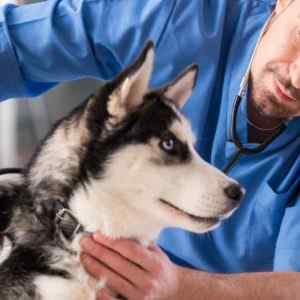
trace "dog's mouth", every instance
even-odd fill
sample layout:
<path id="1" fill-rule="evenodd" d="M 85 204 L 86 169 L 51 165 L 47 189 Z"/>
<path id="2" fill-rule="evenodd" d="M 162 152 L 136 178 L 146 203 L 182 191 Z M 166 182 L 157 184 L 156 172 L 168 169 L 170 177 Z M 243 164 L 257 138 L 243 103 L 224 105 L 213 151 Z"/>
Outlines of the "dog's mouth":
<path id="1" fill-rule="evenodd" d="M 218 223 L 220 220 L 220 218 L 216 217 L 205 217 L 197 216 L 187 212 L 176 206 L 165 200 L 160 198 L 159 201 L 164 205 L 169 207 L 167 208 L 174 210 L 178 213 L 183 214 L 187 216 L 194 221 L 198 222 L 211 223 Z"/>

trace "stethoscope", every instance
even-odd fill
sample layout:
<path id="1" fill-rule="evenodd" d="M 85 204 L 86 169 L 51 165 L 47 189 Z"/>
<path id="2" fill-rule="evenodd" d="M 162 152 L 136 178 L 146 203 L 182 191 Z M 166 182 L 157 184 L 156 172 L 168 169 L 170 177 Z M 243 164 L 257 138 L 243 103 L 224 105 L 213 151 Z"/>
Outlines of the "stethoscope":
<path id="1" fill-rule="evenodd" d="M 243 145 L 238 135 L 237 130 L 237 117 L 240 105 L 246 93 L 248 86 L 249 79 L 251 66 L 259 44 L 265 32 L 266 32 L 274 13 L 273 12 L 265 24 L 259 36 L 258 41 L 253 52 L 247 69 L 241 81 L 239 93 L 235 97 L 234 101 L 231 115 L 231 119 L 230 134 L 232 141 L 238 149 L 231 159 L 223 169 L 223 173 L 228 173 L 239 159 L 242 154 L 248 155 L 252 155 L 257 154 L 261 152 L 269 145 L 286 129 L 286 126 L 283 122 L 274 133 L 262 143 L 255 147 L 249 148 Z"/>

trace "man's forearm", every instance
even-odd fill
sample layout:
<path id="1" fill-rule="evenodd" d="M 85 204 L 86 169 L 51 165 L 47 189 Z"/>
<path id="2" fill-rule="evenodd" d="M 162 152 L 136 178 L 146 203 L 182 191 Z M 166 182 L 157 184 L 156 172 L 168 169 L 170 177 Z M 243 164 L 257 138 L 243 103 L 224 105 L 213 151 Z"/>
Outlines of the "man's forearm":
<path id="1" fill-rule="evenodd" d="M 300 273 L 291 272 L 287 273 L 269 272 L 271 273 L 252 273 L 230 274 L 216 274 L 196 271 L 184 268 L 180 268 L 181 280 L 180 288 L 176 299 L 187 300 L 217 300 L 215 299 L 230 300 L 240 299 L 243 300 L 279 300 L 300 299 Z"/>

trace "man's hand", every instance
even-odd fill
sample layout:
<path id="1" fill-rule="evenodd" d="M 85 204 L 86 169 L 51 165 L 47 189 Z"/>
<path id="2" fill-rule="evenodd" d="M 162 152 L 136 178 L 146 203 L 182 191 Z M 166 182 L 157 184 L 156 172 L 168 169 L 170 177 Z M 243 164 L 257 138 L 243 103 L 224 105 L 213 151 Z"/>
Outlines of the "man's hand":
<path id="1" fill-rule="evenodd" d="M 81 259 L 87 271 L 95 278 L 106 278 L 108 289 L 103 288 L 98 296 L 99 300 L 108 300 L 117 299 L 109 294 L 109 288 L 129 300 L 152 300 L 176 299 L 176 296 L 180 281 L 179 277 L 180 273 L 180 269 L 174 264 L 169 259 L 158 246 L 151 245 L 147 248 L 134 241 L 122 239 L 112 240 L 96 232 L 93 236 L 85 237 L 81 240 L 82 252 Z"/>
<path id="2" fill-rule="evenodd" d="M 226 300 L 240 300 L 299 299 L 300 281 L 300 274 L 296 272 L 267 272 L 232 274 L 218 274 L 189 269 L 174 265 L 168 258 L 157 246 L 153 245 L 146 248 L 133 241 L 127 240 L 112 240 L 99 234 L 82 239 L 82 260 L 88 272 L 94 277 L 107 279 L 107 288 L 100 291 L 98 300 L 113 300 L 117 298 L 109 294 L 111 289 L 129 300 L 198 300 L 202 299 L 209 300 L 221 299 Z"/>

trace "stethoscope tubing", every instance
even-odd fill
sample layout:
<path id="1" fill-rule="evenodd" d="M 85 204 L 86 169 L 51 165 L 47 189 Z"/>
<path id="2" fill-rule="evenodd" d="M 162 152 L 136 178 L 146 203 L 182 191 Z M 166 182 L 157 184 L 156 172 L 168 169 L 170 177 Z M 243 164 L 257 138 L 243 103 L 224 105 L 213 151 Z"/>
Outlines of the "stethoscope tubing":
<path id="1" fill-rule="evenodd" d="M 247 155 L 255 154 L 259 153 L 265 150 L 265 148 L 269 145 L 286 129 L 286 126 L 283 122 L 279 127 L 274 134 L 273 134 L 262 143 L 258 145 L 259 146 L 253 148 L 245 147 L 241 142 L 236 130 L 237 126 L 237 117 L 239 108 L 242 100 L 242 96 L 238 95 L 237 95 L 234 102 L 231 120 L 231 127 L 230 132 L 232 140 L 236 146 L 241 152 L 243 154 L 249 154 Z"/>
<path id="2" fill-rule="evenodd" d="M 24 169 L 20 168 L 4 168 L 0 169 L 0 175 L 13 174 L 19 174 L 23 173 Z"/>
<path id="3" fill-rule="evenodd" d="M 235 98 L 232 111 L 231 117 L 231 121 L 230 134 L 232 141 L 238 149 L 232 158 L 226 165 L 223 169 L 223 172 L 227 175 L 237 161 L 238 161 L 242 154 L 247 155 L 254 155 L 263 152 L 267 147 L 269 145 L 286 129 L 286 126 L 283 122 L 281 125 L 266 141 L 253 148 L 245 147 L 242 143 L 238 135 L 237 130 L 237 118 L 238 112 L 243 96 L 239 94 Z"/>

